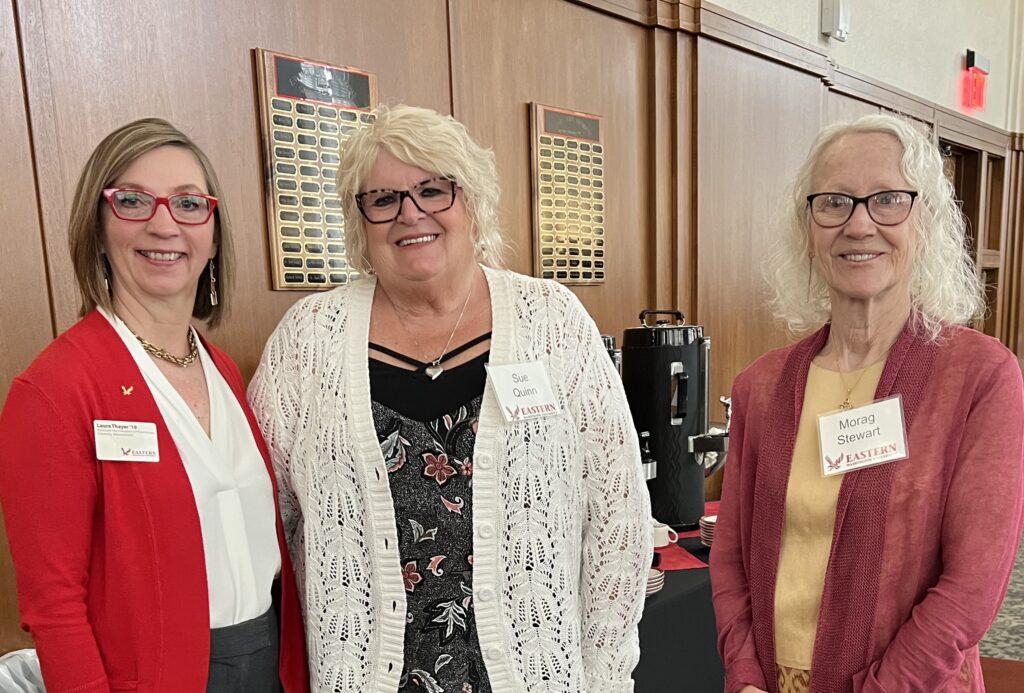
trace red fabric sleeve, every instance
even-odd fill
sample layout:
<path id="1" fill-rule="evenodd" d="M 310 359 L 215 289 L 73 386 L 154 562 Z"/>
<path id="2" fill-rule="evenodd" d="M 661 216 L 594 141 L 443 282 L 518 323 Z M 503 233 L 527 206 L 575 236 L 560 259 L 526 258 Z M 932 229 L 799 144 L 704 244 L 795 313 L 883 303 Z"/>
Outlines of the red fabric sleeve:
<path id="1" fill-rule="evenodd" d="M 87 612 L 86 599 L 97 497 L 97 474 L 90 433 L 83 425 L 69 426 L 46 396 L 33 385 L 19 379 L 13 382 L 0 422 L 0 498 L 15 569 L 22 623 L 34 637 L 47 690 L 53 693 L 67 691 L 89 693 L 109 691 L 109 683 Z"/>
<path id="2" fill-rule="evenodd" d="M 1024 388 L 1019 364 L 1010 352 L 1000 349 L 1001 358 L 975 390 L 975 399 L 966 422 L 945 506 L 941 531 L 943 573 L 898 631 L 882 656 L 854 677 L 854 691 L 869 693 L 888 691 L 938 691 L 957 677 L 964 665 L 965 652 L 976 646 L 995 618 L 1006 591 L 1020 539 L 1024 512 Z"/>
<path id="3" fill-rule="evenodd" d="M 744 556 L 744 537 L 749 535 L 749 528 L 744 529 L 743 515 L 749 516 L 750 509 L 743 507 L 753 501 L 745 495 L 743 477 L 745 466 L 757 462 L 752 457 L 756 445 L 745 440 L 745 422 L 750 402 L 749 381 L 742 373 L 735 382 L 732 395 L 732 416 L 729 435 L 729 454 L 725 468 L 722 500 L 719 510 L 710 562 L 713 602 L 718 632 L 718 650 L 724 665 L 726 681 L 725 693 L 734 693 L 747 685 L 767 689 L 755 647 L 752 623 L 750 594 Z"/>

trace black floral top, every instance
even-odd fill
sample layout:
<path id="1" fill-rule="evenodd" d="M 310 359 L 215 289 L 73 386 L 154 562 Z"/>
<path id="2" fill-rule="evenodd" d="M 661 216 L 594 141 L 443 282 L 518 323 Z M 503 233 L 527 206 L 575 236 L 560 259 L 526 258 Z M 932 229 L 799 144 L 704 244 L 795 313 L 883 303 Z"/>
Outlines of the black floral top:
<path id="1" fill-rule="evenodd" d="M 399 690 L 404 692 L 451 693 L 482 693 L 490 690 L 476 630 L 472 594 L 473 535 L 472 518 L 472 456 L 485 377 L 486 354 L 444 373 L 434 382 L 420 372 L 410 371 L 371 359 L 370 374 L 374 423 L 389 475 L 399 539 L 399 551 L 407 600 L 404 664 Z"/>

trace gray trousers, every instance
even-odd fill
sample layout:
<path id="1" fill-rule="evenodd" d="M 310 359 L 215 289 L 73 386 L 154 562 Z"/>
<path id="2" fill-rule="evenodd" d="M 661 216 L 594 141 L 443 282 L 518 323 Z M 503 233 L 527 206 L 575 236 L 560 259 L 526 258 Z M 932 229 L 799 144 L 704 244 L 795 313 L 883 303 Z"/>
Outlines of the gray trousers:
<path id="1" fill-rule="evenodd" d="M 265 614 L 254 619 L 230 626 L 211 630 L 210 662 L 207 693 L 280 693 L 281 688 L 278 670 L 279 633 L 276 615 L 272 606 Z"/>

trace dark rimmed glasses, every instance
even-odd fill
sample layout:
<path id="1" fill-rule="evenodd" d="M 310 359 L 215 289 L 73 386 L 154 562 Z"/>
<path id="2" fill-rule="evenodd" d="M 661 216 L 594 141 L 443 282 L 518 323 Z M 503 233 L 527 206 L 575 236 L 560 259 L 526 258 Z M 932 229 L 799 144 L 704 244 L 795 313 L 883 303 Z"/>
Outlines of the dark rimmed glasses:
<path id="1" fill-rule="evenodd" d="M 148 221 L 155 216 L 157 209 L 161 204 L 167 207 L 173 220 L 184 225 L 200 225 L 210 220 L 217 205 L 217 198 L 209 195 L 193 192 L 176 193 L 165 197 L 157 196 L 147 191 L 127 188 L 109 188 L 102 191 L 115 217 L 127 221 Z"/>
<path id="2" fill-rule="evenodd" d="M 909 216 L 918 192 L 905 190 L 884 190 L 862 197 L 858 197 L 836 192 L 824 192 L 807 195 L 807 200 L 812 218 L 817 225 L 824 228 L 832 228 L 844 225 L 852 216 L 858 204 L 864 203 L 869 216 L 876 224 L 883 226 L 895 226 L 906 220 Z"/>
<path id="3" fill-rule="evenodd" d="M 407 196 L 421 212 L 431 215 L 446 211 L 454 205 L 458 183 L 450 177 L 438 176 L 419 182 L 413 188 L 406 190 L 382 189 L 366 191 L 355 195 L 357 206 L 366 221 L 372 224 L 381 224 L 395 221 L 401 213 L 403 202 Z"/>

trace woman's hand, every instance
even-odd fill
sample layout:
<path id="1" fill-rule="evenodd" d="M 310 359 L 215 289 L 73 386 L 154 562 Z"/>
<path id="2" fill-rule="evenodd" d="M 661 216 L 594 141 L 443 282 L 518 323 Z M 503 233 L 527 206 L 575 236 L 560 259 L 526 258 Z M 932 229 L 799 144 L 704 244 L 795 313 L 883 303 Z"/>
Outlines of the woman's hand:
<path id="1" fill-rule="evenodd" d="M 747 685 L 738 692 L 741 693 L 768 693 L 763 690 L 752 685 Z"/>

